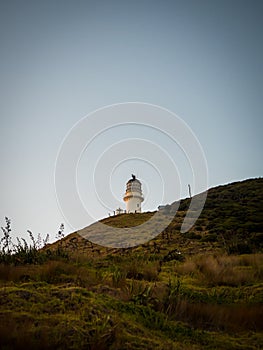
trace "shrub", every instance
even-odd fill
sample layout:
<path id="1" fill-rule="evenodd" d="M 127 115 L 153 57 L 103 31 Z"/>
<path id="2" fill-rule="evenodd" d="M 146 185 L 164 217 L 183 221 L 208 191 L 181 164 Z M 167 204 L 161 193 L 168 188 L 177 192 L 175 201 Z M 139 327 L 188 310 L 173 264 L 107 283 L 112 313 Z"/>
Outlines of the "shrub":
<path id="1" fill-rule="evenodd" d="M 215 242 L 219 239 L 218 238 L 217 234 L 213 233 L 209 233 L 211 234 L 206 234 L 205 236 L 201 238 L 201 242 Z"/>
<path id="2" fill-rule="evenodd" d="M 168 262 L 173 260 L 180 261 L 181 261 L 181 262 L 185 260 L 185 257 L 176 249 L 169 251 L 168 254 L 167 254 L 163 257 L 162 262 Z"/>

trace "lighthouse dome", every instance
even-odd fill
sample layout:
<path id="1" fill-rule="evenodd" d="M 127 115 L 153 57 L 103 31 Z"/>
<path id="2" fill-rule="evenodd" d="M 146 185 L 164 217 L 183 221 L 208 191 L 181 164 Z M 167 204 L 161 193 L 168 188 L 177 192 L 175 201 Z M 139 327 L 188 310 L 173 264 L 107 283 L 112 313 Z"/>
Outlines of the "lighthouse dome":
<path id="1" fill-rule="evenodd" d="M 136 176 L 132 174 L 132 178 L 127 182 L 127 184 L 135 182 L 142 184 L 141 183 L 137 178 L 136 180 Z"/>

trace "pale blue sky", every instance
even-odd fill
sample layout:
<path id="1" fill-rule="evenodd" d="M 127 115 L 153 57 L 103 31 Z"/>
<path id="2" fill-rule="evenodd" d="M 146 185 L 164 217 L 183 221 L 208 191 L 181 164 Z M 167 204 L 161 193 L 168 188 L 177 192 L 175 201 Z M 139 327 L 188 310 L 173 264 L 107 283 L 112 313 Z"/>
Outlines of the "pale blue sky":
<path id="1" fill-rule="evenodd" d="M 65 222 L 57 205 L 54 187 L 54 166 L 59 146 L 69 129 L 84 116 L 96 109 L 111 104 L 129 101 L 139 101 L 162 106 L 174 112 L 186 122 L 198 138 L 205 152 L 209 170 L 209 187 L 247 178 L 262 176 L 263 82 L 263 1 L 234 0 L 130 1 L 2 1 L 0 3 L 0 109 L 1 126 L 0 133 L 1 181 L 0 223 L 2 227 L 5 215 L 11 218 L 15 235 L 25 235 L 27 229 L 44 234 L 49 233 L 54 236 L 61 222 Z M 120 186 L 113 185 L 116 196 L 125 191 L 125 182 L 133 171 L 127 165 L 115 172 L 120 181 Z M 155 185 L 159 197 L 158 177 L 156 172 L 148 184 L 148 190 Z M 85 197 L 85 173 L 83 169 L 80 186 Z M 157 203 L 149 197 L 147 210 L 154 210 Z M 185 169 L 184 189 L 190 180 Z M 85 157 L 80 164 L 85 170 Z M 87 178 L 87 189 L 91 183 L 91 179 Z M 98 210 L 98 218 L 104 215 Z M 177 162 L 179 168 L 185 164 Z"/>

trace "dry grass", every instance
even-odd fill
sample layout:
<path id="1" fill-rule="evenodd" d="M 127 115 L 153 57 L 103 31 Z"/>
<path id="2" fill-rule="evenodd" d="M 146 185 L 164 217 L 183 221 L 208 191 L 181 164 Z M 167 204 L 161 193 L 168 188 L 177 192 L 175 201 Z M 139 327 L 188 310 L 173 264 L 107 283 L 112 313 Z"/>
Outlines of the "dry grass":
<path id="1" fill-rule="evenodd" d="M 14 266 L 0 264 L 0 283 L 4 284 L 7 282 L 17 282 L 40 281 L 52 284 L 67 283 L 72 283 L 79 286 L 85 287 L 89 287 L 98 284 L 102 281 L 102 276 L 98 270 L 86 267 L 87 266 L 79 266 L 76 264 L 67 262 L 59 261 L 49 261 L 42 265 Z"/>
<path id="2" fill-rule="evenodd" d="M 102 308 L 101 323 L 97 325 L 96 314 L 90 329 L 99 329 L 98 337 L 101 334 L 115 338 L 115 326 L 104 322 L 103 313 L 120 312 L 118 317 L 132 321 L 137 314 L 137 322 L 142 322 L 149 332 L 154 327 L 173 340 L 174 335 L 173 322 L 182 321 L 195 329 L 217 332 L 216 337 L 222 332 L 226 338 L 232 332 L 236 334 L 262 331 L 263 307 L 260 303 L 263 255 L 230 256 L 206 254 L 188 257 L 184 262 L 168 261 L 160 265 L 158 260 L 149 260 L 138 250 L 133 254 L 112 255 L 107 258 L 97 258 L 70 261 L 66 260 L 49 261 L 41 265 L 14 266 L 0 265 L 0 275 L 3 293 L 8 299 L 3 298 L 6 310 L 13 318 L 12 324 L 5 323 L 0 331 L 7 346 L 10 340 L 18 348 L 25 346 L 34 348 L 35 344 L 43 337 L 52 336 L 52 328 L 40 314 L 52 315 L 53 322 L 57 322 L 57 314 L 66 319 L 54 331 L 59 333 L 65 322 L 70 322 L 69 333 L 64 335 L 75 340 L 75 335 L 83 339 L 86 320 L 94 306 Z M 25 321 L 26 329 L 22 325 L 17 328 L 16 316 L 23 318 L 22 311 L 32 316 L 32 321 Z M 76 323 L 75 316 L 77 312 L 80 319 L 84 317 L 82 325 L 75 332 Z M 14 337 L 6 336 L 6 326 L 11 327 Z M 34 324 L 39 322 L 38 317 L 41 317 L 41 331 L 35 328 Z M 43 347 L 56 346 L 52 341 L 45 343 L 43 339 Z M 92 332 L 89 337 L 89 342 L 98 340 Z M 38 340 L 30 339 L 29 327 Z M 25 332 L 26 336 L 22 339 L 19 334 L 19 329 Z M 13 286 L 13 282 L 17 283 L 21 287 Z M 113 304 L 115 311 L 110 308 Z M 148 315 L 154 318 L 149 320 Z"/>
<path id="3" fill-rule="evenodd" d="M 263 331 L 263 325 L 262 321 L 263 317 L 263 305 L 220 305 L 196 303 L 191 303 L 186 300 L 180 300 L 177 305 L 174 315 L 175 318 L 189 323 L 198 328 L 205 329 L 217 330 L 230 332 L 231 331 L 245 331 L 249 330 L 254 331 Z"/>
<path id="4" fill-rule="evenodd" d="M 27 266 L 26 265 L 22 266 L 16 266 L 0 264 L 0 281 L 5 282 L 11 281 L 16 282 L 23 282 L 28 280 L 31 279 L 31 276 L 35 276 L 38 270 L 38 266 L 31 265 Z"/>
<path id="5" fill-rule="evenodd" d="M 176 266 L 175 271 L 180 275 L 187 275 L 194 276 L 199 279 L 203 283 L 205 283 L 210 286 L 224 285 L 235 286 L 254 283 L 261 282 L 263 277 L 263 254 L 251 254 L 253 255 L 233 256 L 228 256 L 224 255 L 220 256 L 208 255 L 199 255 L 193 258 L 187 260 L 182 264 Z"/>

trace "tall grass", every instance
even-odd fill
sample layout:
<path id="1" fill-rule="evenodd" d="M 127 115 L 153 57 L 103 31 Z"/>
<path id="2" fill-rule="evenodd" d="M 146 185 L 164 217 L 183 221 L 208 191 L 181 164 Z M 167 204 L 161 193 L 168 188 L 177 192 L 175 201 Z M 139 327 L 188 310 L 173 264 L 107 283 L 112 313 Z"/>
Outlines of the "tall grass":
<path id="1" fill-rule="evenodd" d="M 242 331 L 246 330 L 257 331 L 262 331 L 263 329 L 262 319 L 263 315 L 263 305 L 220 305 L 201 303 L 193 303 L 186 299 L 182 299 L 178 301 L 174 313 L 173 318 L 182 321 L 186 322 L 191 325 L 198 328 L 205 329 L 225 331 Z"/>
<path id="2" fill-rule="evenodd" d="M 263 254 L 250 254 L 252 255 L 231 256 L 221 255 L 223 256 L 205 255 L 200 255 L 188 260 L 182 264 L 176 265 L 175 270 L 178 274 L 194 276 L 198 278 L 201 282 L 211 286 L 225 285 L 232 286 L 237 286 L 254 283 L 261 282 L 263 277 Z"/>
<path id="3" fill-rule="evenodd" d="M 1 227 L 4 236 L 0 240 L 0 263 L 7 264 L 15 265 L 32 264 L 40 264 L 44 262 L 53 258 L 68 258 L 68 253 L 63 248 L 61 244 L 61 240 L 64 236 L 64 226 L 62 223 L 59 230 L 57 236 L 60 240 L 56 250 L 53 251 L 41 249 L 47 246 L 49 238 L 48 233 L 43 241 L 39 233 L 36 239 L 30 230 L 26 231 L 28 232 L 30 239 L 30 244 L 23 238 L 16 237 L 16 243 L 13 241 L 11 225 L 11 220 L 5 216 L 5 227 Z"/>

